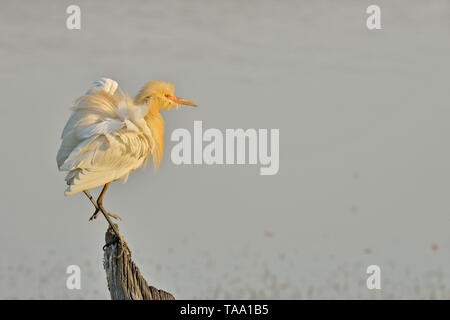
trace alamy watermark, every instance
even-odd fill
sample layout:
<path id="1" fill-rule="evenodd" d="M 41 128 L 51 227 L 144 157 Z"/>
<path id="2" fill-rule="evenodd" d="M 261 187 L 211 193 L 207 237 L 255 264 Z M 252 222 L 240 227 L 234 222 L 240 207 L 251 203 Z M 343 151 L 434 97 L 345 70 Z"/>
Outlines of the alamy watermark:
<path id="1" fill-rule="evenodd" d="M 203 121 L 194 121 L 193 135 L 189 130 L 183 128 L 175 129 L 171 135 L 171 141 L 178 142 L 172 147 L 171 154 L 171 159 L 174 164 L 178 165 L 185 164 L 189 165 L 193 164 L 198 165 L 204 164 L 209 165 L 228 165 L 237 164 L 241 165 L 248 164 L 253 165 L 260 164 L 260 175 L 274 175 L 278 173 L 279 169 L 279 129 L 245 129 L 226 129 L 224 134 L 221 130 L 214 128 L 210 128 L 203 131 Z"/>
<path id="2" fill-rule="evenodd" d="M 77 265 L 69 265 L 66 270 L 66 273 L 69 274 L 66 281 L 66 288 L 70 290 L 72 290 L 77 289 L 77 290 L 81 289 L 81 268 Z"/>
<path id="3" fill-rule="evenodd" d="M 66 13 L 70 15 L 66 18 L 66 25 L 67 29 L 72 30 L 80 30 L 81 28 L 81 10 L 79 6 L 77 5 L 69 5 L 66 10 Z"/>
<path id="4" fill-rule="evenodd" d="M 366 273 L 370 275 L 369 276 L 366 281 L 366 285 L 369 290 L 377 289 L 381 289 L 381 268 L 377 265 L 369 265 L 366 270 Z"/>
<path id="5" fill-rule="evenodd" d="M 379 6 L 377 5 L 371 5 L 367 7 L 366 12 L 369 15 L 366 21 L 366 25 L 369 30 L 380 30 L 381 28 L 381 10 Z"/>

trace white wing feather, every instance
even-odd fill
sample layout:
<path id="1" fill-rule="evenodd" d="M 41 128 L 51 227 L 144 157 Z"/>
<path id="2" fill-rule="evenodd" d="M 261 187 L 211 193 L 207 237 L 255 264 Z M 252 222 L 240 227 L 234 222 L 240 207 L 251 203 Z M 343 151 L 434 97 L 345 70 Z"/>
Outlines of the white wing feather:
<path id="1" fill-rule="evenodd" d="M 118 86 L 116 81 L 104 78 L 95 82 L 93 87 L 87 91 L 86 95 L 79 99 L 68 122 L 65 127 L 62 136 L 62 143 L 57 156 L 57 163 L 60 171 L 68 171 L 66 181 L 68 185 L 65 194 L 69 195 L 105 184 L 112 181 L 127 178 L 130 172 L 145 164 L 154 147 L 154 141 L 150 130 L 144 118 L 148 111 L 148 105 L 135 106 L 128 96 L 116 94 Z"/>

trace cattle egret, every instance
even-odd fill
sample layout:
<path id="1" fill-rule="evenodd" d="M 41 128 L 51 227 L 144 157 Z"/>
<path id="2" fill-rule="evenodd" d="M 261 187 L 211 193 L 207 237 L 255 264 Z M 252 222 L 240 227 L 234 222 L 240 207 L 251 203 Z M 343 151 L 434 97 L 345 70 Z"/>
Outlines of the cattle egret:
<path id="1" fill-rule="evenodd" d="M 97 218 L 101 210 L 110 224 L 113 225 L 108 217 L 121 218 L 106 211 L 103 207 L 103 198 L 112 181 L 122 180 L 126 181 L 130 173 L 136 169 L 146 164 L 151 154 L 155 171 L 159 166 L 164 152 L 164 121 L 159 111 L 177 108 L 181 105 L 196 106 L 193 102 L 174 96 L 174 86 L 166 82 L 150 81 L 141 89 L 134 100 L 120 90 L 116 81 L 107 78 L 103 78 L 93 83 L 93 87 L 77 100 L 72 113 L 62 133 L 62 143 L 57 155 L 58 170 L 67 172 L 66 181 L 68 186 L 65 192 L 67 196 L 83 191 L 94 205 L 96 209 L 90 220 Z M 87 189 L 104 186 L 96 202 Z"/>

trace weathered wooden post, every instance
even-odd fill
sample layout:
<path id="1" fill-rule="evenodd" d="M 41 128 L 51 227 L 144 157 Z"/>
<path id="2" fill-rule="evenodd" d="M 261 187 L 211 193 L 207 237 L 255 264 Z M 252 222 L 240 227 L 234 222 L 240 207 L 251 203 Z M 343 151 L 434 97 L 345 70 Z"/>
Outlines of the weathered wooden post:
<path id="1" fill-rule="evenodd" d="M 172 294 L 148 285 L 148 284 L 141 274 L 139 269 L 131 259 L 131 252 L 125 240 L 122 245 L 110 225 L 105 233 L 104 260 L 104 266 L 107 278 L 108 286 L 112 300 L 175 300 Z M 114 226 L 118 229 L 117 224 Z"/>

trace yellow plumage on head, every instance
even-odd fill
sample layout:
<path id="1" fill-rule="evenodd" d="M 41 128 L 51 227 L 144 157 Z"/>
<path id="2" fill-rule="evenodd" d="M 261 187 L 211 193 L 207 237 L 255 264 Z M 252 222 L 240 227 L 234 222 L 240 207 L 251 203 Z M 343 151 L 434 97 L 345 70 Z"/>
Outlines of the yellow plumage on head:
<path id="1" fill-rule="evenodd" d="M 149 103 L 151 108 L 151 109 L 156 107 L 159 109 L 170 109 L 177 106 L 166 99 L 167 95 L 173 96 L 175 91 L 175 87 L 171 83 L 165 82 L 154 81 L 150 81 L 145 85 L 143 86 L 137 95 L 135 99 L 135 104 L 140 104 Z"/>

